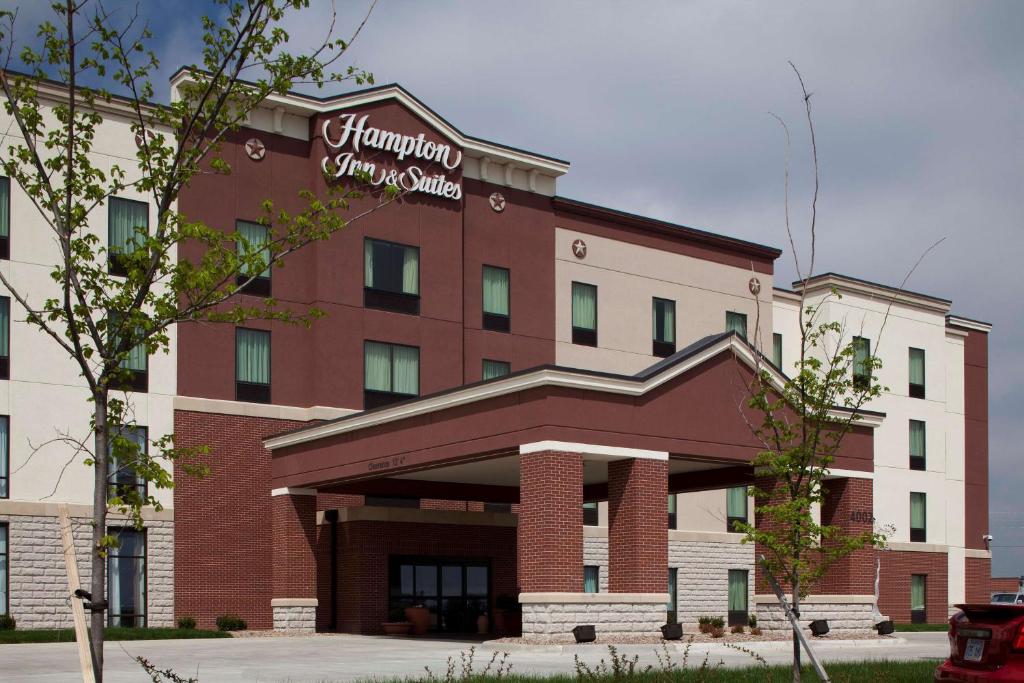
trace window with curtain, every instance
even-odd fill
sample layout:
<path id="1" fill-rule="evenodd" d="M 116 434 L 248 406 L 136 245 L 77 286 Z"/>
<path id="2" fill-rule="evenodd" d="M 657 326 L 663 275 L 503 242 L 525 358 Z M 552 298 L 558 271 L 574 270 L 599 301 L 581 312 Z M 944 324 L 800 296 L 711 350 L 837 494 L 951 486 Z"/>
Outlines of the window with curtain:
<path id="1" fill-rule="evenodd" d="M 667 500 L 668 520 L 668 529 L 676 529 L 677 525 L 677 498 L 676 494 L 668 494 Z"/>
<path id="2" fill-rule="evenodd" d="M 381 406 L 411 397 L 419 395 L 419 348 L 401 345 L 366 340 L 364 344 L 364 405 L 367 409 Z"/>
<path id="3" fill-rule="evenodd" d="M 419 270 L 419 248 L 375 239 L 366 238 L 364 242 L 364 303 L 366 307 L 382 309 L 400 313 L 419 314 L 420 309 Z"/>
<path id="4" fill-rule="evenodd" d="M 675 316 L 675 301 L 654 297 L 652 301 L 652 337 L 653 343 L 652 356 L 665 357 L 672 355 L 676 351 Z"/>
<path id="5" fill-rule="evenodd" d="M 582 504 L 583 512 L 583 524 L 586 526 L 598 526 L 599 522 L 598 502 L 586 502 Z"/>
<path id="6" fill-rule="evenodd" d="M 271 399 L 271 336 L 269 331 L 243 328 L 236 328 L 236 400 L 250 402 L 269 403 Z"/>
<path id="7" fill-rule="evenodd" d="M 913 542 L 926 542 L 926 494 L 922 492 L 910 492 L 910 540 Z"/>
<path id="8" fill-rule="evenodd" d="M 134 489 L 143 500 L 147 494 L 147 480 L 136 472 L 133 463 L 148 453 L 148 430 L 144 427 L 124 427 L 110 439 L 108 449 L 108 499 L 118 495 L 123 499 Z"/>
<path id="9" fill-rule="evenodd" d="M 502 332 L 510 332 L 510 273 L 508 269 L 492 266 L 484 265 L 482 279 L 482 307 L 483 311 L 482 325 L 484 329 Z"/>
<path id="10" fill-rule="evenodd" d="M 9 498 L 9 487 L 10 467 L 9 448 L 10 444 L 9 425 L 9 416 L 0 416 L 0 499 Z"/>
<path id="11" fill-rule="evenodd" d="M 10 375 L 10 297 L 0 297 L 0 379 L 9 379 Z"/>
<path id="12" fill-rule="evenodd" d="M 926 575 L 918 574 L 913 574 L 911 577 L 910 596 L 911 618 L 911 623 L 926 623 L 927 619 L 926 614 L 926 591 L 927 579 Z"/>
<path id="13" fill-rule="evenodd" d="M 236 223 L 236 252 L 240 258 L 259 258 L 259 265 L 253 264 L 243 265 L 236 279 L 236 284 L 241 287 L 241 292 L 258 296 L 271 296 L 271 269 L 269 265 L 271 255 L 268 245 L 270 238 L 270 232 L 268 227 L 255 222 L 239 220 Z"/>
<path id="14" fill-rule="evenodd" d="M 908 396 L 915 398 L 925 398 L 925 350 L 917 348 L 909 348 L 909 377 Z"/>
<path id="15" fill-rule="evenodd" d="M 782 353 L 783 339 L 783 335 L 779 333 L 773 333 L 773 345 L 772 362 L 777 368 L 782 369 L 783 367 Z"/>
<path id="16" fill-rule="evenodd" d="M 871 383 L 871 370 L 867 367 L 867 362 L 871 354 L 871 343 L 869 339 L 857 336 L 853 338 L 854 353 L 853 366 L 853 384 L 855 389 L 862 391 L 869 390 Z"/>
<path id="17" fill-rule="evenodd" d="M 742 313 L 726 311 L 726 332 L 735 332 L 745 340 L 747 337 L 747 315 Z"/>
<path id="18" fill-rule="evenodd" d="M 149 229 L 149 209 L 147 203 L 123 198 L 111 197 L 108 203 L 108 272 L 117 275 L 126 275 L 127 271 L 124 256 L 132 254 L 143 245 Z"/>
<path id="19" fill-rule="evenodd" d="M 0 177 L 0 259 L 10 259 L 10 249 L 9 245 L 10 235 L 10 182 L 8 177 Z"/>
<path id="20" fill-rule="evenodd" d="M 909 420 L 909 443 L 910 469 L 917 470 L 926 470 L 926 422 L 917 420 Z"/>
<path id="21" fill-rule="evenodd" d="M 678 577 L 678 568 L 668 568 L 668 591 L 669 599 L 666 605 L 667 615 L 667 623 L 676 623 L 678 616 L 677 581 Z"/>
<path id="22" fill-rule="evenodd" d="M 600 589 L 599 578 L 599 566 L 587 565 L 589 566 L 584 566 L 584 593 L 598 593 Z"/>
<path id="23" fill-rule="evenodd" d="M 597 289 L 595 285 L 577 282 L 572 282 L 572 340 L 574 344 L 597 346 Z"/>
<path id="24" fill-rule="evenodd" d="M 111 528 L 107 532 L 118 539 L 118 546 L 109 550 L 107 561 L 107 586 L 109 607 L 108 612 L 108 626 L 137 627 L 146 627 L 146 539 L 144 531 L 125 528 Z"/>
<path id="25" fill-rule="evenodd" d="M 132 347 L 126 356 L 120 361 L 119 366 L 123 371 L 123 376 L 118 378 L 116 388 L 127 391 L 144 392 L 148 390 L 148 355 L 145 345 L 141 343 Z M 111 311 L 108 315 L 111 344 L 115 345 L 119 343 L 117 331 L 120 326 L 120 319 L 117 313 Z"/>
<path id="26" fill-rule="evenodd" d="M 748 621 L 748 570 L 729 569 L 728 574 L 728 626 L 747 625 Z"/>
<path id="27" fill-rule="evenodd" d="M 746 523 L 748 518 L 748 492 L 744 485 L 739 487 L 731 487 L 726 490 L 727 501 L 727 531 L 731 532 L 735 531 L 734 526 L 735 522 Z"/>
<path id="28" fill-rule="evenodd" d="M 9 580 L 9 527 L 7 523 L 0 523 L 0 614 L 9 614 L 9 596 L 8 592 Z"/>
<path id="29" fill-rule="evenodd" d="M 487 380 L 505 376 L 510 374 L 510 363 L 506 362 L 487 359 L 483 359 L 482 379 Z"/>

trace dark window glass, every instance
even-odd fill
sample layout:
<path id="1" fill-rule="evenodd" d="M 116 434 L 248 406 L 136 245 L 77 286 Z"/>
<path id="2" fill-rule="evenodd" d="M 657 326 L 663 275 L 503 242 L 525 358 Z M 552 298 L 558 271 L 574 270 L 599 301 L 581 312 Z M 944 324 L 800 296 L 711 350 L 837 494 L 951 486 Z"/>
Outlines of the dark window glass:
<path id="1" fill-rule="evenodd" d="M 726 314 L 726 332 L 735 332 L 745 340 L 747 337 L 747 314 L 729 311 Z"/>
<path id="2" fill-rule="evenodd" d="M 922 574 L 912 574 L 911 579 L 910 601 L 911 613 L 911 623 L 927 623 L 926 602 L 926 598 L 927 576 Z"/>
<path id="3" fill-rule="evenodd" d="M 727 531 L 732 532 L 736 531 L 735 523 L 747 523 L 748 517 L 748 492 L 745 486 L 727 488 Z"/>
<path id="4" fill-rule="evenodd" d="M 10 182 L 8 177 L 0 177 L 0 259 L 10 259 Z"/>
<path id="5" fill-rule="evenodd" d="M 675 301 L 654 297 L 652 301 L 652 356 L 665 357 L 672 355 L 676 349 L 676 338 Z"/>
<path id="6" fill-rule="evenodd" d="M 572 340 L 574 344 L 597 346 L 597 286 L 573 281 L 572 286 Z"/>
<path id="7" fill-rule="evenodd" d="M 118 547 L 110 549 L 107 560 L 108 581 L 107 586 L 109 607 L 108 616 L 108 626 L 139 627 L 146 627 L 146 539 L 144 531 L 122 528 L 112 528 L 107 532 L 118 539 Z"/>
<path id="8" fill-rule="evenodd" d="M 133 490 L 144 501 L 148 491 L 146 478 L 136 473 L 134 463 L 144 458 L 148 451 L 148 432 L 146 427 L 125 427 L 119 433 L 113 434 L 108 447 L 108 499 L 117 496 L 126 500 Z"/>
<path id="9" fill-rule="evenodd" d="M 0 614 L 9 614 L 9 595 L 8 591 L 9 583 L 9 527 L 7 523 L 0 523 Z"/>
<path id="10" fill-rule="evenodd" d="M 926 530 L 927 509 L 926 502 L 926 494 L 921 492 L 910 492 L 910 540 L 913 542 L 926 542 L 927 535 Z"/>
<path id="11" fill-rule="evenodd" d="M 910 469 L 917 470 L 926 470 L 926 423 L 918 420 L 909 420 L 909 451 Z"/>
<path id="12" fill-rule="evenodd" d="M 236 328 L 236 400 L 249 402 L 270 403 L 271 399 L 271 338 L 270 331 Z"/>
<path id="13" fill-rule="evenodd" d="M 419 249 L 415 247 L 366 238 L 364 245 L 364 306 L 397 312 L 418 315 L 420 310 L 419 279 Z"/>
<path id="14" fill-rule="evenodd" d="M 10 491 L 9 488 L 10 466 L 9 448 L 10 444 L 10 418 L 7 416 L 0 416 L 0 499 L 9 498 Z"/>
<path id="15" fill-rule="evenodd" d="M 482 325 L 484 329 L 502 332 L 510 332 L 510 273 L 508 269 L 484 265 L 483 270 L 483 297 L 482 302 L 483 314 Z"/>
<path id="16" fill-rule="evenodd" d="M 599 575 L 599 566 L 587 565 L 584 568 L 584 593 L 596 593 L 600 592 Z"/>
<path id="17" fill-rule="evenodd" d="M 239 256 L 246 256 L 259 257 L 259 262 L 243 266 L 236 278 L 236 284 L 241 287 L 240 292 L 257 296 L 269 297 L 271 293 L 270 249 L 266 246 L 270 239 L 270 232 L 268 227 L 254 222 L 238 220 L 236 224 L 236 251 Z"/>
<path id="18" fill-rule="evenodd" d="M 667 615 L 667 623 L 676 623 L 678 620 L 678 607 L 677 590 L 678 568 L 668 568 L 668 588 L 669 600 L 666 605 Z"/>
<path id="19" fill-rule="evenodd" d="M 144 343 L 140 343 L 133 346 L 119 364 L 122 371 L 111 387 L 127 391 L 144 392 L 148 391 L 148 353 Z M 120 344 L 117 332 L 120 325 L 118 314 L 110 312 L 108 316 L 108 323 L 111 327 L 109 334 L 111 345 Z M 140 337 L 140 331 L 136 329 L 135 334 Z"/>
<path id="20" fill-rule="evenodd" d="M 598 526 L 599 523 L 598 502 L 585 502 L 583 505 L 583 524 L 586 526 Z"/>
<path id="21" fill-rule="evenodd" d="M 419 395 L 419 348 L 408 346 L 371 341 L 365 341 L 364 346 L 364 407 L 368 409 L 386 405 Z"/>
<path id="22" fill-rule="evenodd" d="M 908 396 L 915 398 L 925 398 L 925 350 L 916 348 L 909 348 L 909 375 Z"/>
<path id="23" fill-rule="evenodd" d="M 772 362 L 777 368 L 782 369 L 782 352 L 783 336 L 779 333 L 773 333 L 773 351 Z"/>
<path id="24" fill-rule="evenodd" d="M 870 390 L 872 375 L 871 371 L 867 364 L 871 354 L 871 343 L 869 339 L 861 337 L 853 337 L 854 350 L 853 371 L 853 382 L 854 388 L 860 391 Z"/>
<path id="25" fill-rule="evenodd" d="M 9 379 L 10 375 L 10 301 L 9 297 L 0 297 L 0 379 Z"/>
<path id="26" fill-rule="evenodd" d="M 483 359 L 482 379 L 487 380 L 508 375 L 511 371 L 509 362 Z"/>
<path id="27" fill-rule="evenodd" d="M 668 529 L 676 529 L 677 525 L 677 496 L 674 494 L 668 494 L 667 502 L 668 518 Z"/>
<path id="28" fill-rule="evenodd" d="M 124 276 L 128 273 L 125 257 L 135 253 L 144 243 L 148 236 L 149 218 L 148 203 L 111 196 L 108 203 L 108 270 L 111 274 Z"/>
<path id="29" fill-rule="evenodd" d="M 748 621 L 748 570 L 729 569 L 728 574 L 728 626 L 747 625 Z"/>

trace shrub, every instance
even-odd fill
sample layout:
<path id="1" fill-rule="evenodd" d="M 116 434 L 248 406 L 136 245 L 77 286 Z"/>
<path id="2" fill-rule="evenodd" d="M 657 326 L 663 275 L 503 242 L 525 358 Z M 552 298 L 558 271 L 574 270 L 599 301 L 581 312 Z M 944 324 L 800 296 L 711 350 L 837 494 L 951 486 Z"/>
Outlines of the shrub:
<path id="1" fill-rule="evenodd" d="M 742 624 L 738 624 L 731 627 L 731 632 L 735 634 L 740 634 L 744 633 L 744 627 Z"/>
<path id="2" fill-rule="evenodd" d="M 751 635 L 758 636 L 762 635 L 762 629 L 759 627 L 753 626 L 755 627 L 751 627 L 750 631 Z"/>
<path id="3" fill-rule="evenodd" d="M 698 619 L 698 628 L 701 633 L 709 633 L 711 628 L 712 622 L 712 617 L 706 616 L 699 616 Z"/>
<path id="4" fill-rule="evenodd" d="M 710 635 L 714 638 L 722 638 L 725 633 L 724 627 L 718 626 L 712 626 L 710 630 Z"/>
<path id="5" fill-rule="evenodd" d="M 231 615 L 222 615 L 217 618 L 216 623 L 218 630 L 223 631 L 230 631 L 245 630 L 247 627 L 245 620 L 237 616 Z"/>
<path id="6" fill-rule="evenodd" d="M 177 625 L 179 629 L 192 630 L 196 628 L 196 622 L 194 618 L 187 616 L 182 616 L 177 621 Z"/>
<path id="7" fill-rule="evenodd" d="M 750 614 L 748 617 L 748 626 L 753 629 L 757 627 L 757 618 L 756 614 Z"/>
<path id="8" fill-rule="evenodd" d="M 5 613 L 6 614 L 0 614 L 0 631 L 12 630 L 16 630 L 16 622 L 14 618 L 10 615 Z"/>
<path id="9" fill-rule="evenodd" d="M 712 628 L 724 629 L 725 625 L 725 619 L 721 617 L 715 617 L 711 619 L 710 624 Z"/>

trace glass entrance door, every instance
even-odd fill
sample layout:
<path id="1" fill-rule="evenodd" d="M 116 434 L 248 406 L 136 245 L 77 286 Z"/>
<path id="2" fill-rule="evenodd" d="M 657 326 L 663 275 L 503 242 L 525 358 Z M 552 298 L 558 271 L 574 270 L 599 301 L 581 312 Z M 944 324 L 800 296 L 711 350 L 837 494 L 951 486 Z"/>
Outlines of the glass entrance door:
<path id="1" fill-rule="evenodd" d="M 477 619 L 483 613 L 489 612 L 490 597 L 489 564 L 485 561 L 477 561 L 460 559 L 419 557 L 392 557 L 390 562 L 389 581 L 389 611 L 414 605 L 424 605 L 431 613 L 431 629 L 438 632 L 457 633 L 475 633 L 477 629 Z"/>

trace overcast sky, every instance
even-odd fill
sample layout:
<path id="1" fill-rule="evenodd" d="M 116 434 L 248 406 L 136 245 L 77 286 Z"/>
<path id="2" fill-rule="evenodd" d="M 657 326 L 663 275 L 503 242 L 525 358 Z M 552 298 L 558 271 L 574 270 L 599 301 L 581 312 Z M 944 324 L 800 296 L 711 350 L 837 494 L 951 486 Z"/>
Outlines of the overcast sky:
<path id="1" fill-rule="evenodd" d="M 787 60 L 797 63 L 812 91 L 821 166 L 818 272 L 830 270 L 897 285 L 927 246 L 944 237 L 911 278 L 908 288 L 952 299 L 954 313 L 994 323 L 990 344 L 991 527 L 995 574 L 1024 574 L 1024 469 L 1021 458 L 1024 424 L 1016 412 L 1024 403 L 1022 268 L 1024 237 L 1024 2 L 622 2 L 409 2 L 382 0 L 348 56 L 374 73 L 377 83 L 398 82 L 466 133 L 568 160 L 573 167 L 558 183 L 562 195 L 781 247 L 785 246 L 782 184 L 783 136 L 770 111 L 782 116 L 794 131 L 793 198 L 797 226 L 806 218 L 810 161 L 799 89 Z M 198 21 L 207 4 L 199 2 L 146 3 L 166 73 L 196 59 Z M 293 50 L 321 37 L 330 4 L 312 0 L 314 8 L 291 26 Z M 342 26 L 352 27 L 369 2 L 340 2 Z M 788 248 L 777 264 L 777 283 L 787 287 L 795 274 Z M 42 10 L 29 8 L 25 24 Z"/>

